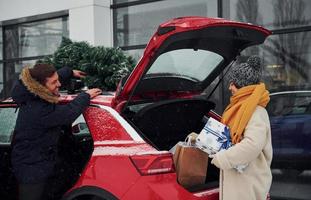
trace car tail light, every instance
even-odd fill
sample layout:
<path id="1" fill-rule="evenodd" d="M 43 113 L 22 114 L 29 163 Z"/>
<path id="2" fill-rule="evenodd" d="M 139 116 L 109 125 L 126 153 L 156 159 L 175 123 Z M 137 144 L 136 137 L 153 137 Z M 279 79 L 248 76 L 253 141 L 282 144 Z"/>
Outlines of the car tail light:
<path id="1" fill-rule="evenodd" d="M 173 154 L 167 153 L 163 154 L 153 154 L 135 155 L 130 157 L 131 160 L 141 175 L 149 175 L 165 173 L 170 173 L 175 171 L 172 155 Z"/>

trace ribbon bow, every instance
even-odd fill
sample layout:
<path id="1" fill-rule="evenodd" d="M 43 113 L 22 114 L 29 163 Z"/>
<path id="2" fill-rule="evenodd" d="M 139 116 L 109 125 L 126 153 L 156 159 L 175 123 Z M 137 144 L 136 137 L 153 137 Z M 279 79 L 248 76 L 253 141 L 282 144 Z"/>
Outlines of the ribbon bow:
<path id="1" fill-rule="evenodd" d="M 230 136 L 230 132 L 228 127 L 225 127 L 223 133 L 222 131 L 222 135 L 219 137 L 218 137 L 217 141 L 223 144 L 221 146 L 220 149 L 220 150 L 223 149 L 228 149 L 231 145 Z"/>

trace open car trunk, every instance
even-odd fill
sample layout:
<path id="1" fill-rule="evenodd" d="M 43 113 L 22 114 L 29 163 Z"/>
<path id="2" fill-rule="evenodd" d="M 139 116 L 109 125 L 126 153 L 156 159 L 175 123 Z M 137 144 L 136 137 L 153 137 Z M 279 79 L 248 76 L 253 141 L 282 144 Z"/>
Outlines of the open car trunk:
<path id="1" fill-rule="evenodd" d="M 127 117 L 154 146 L 161 150 L 168 150 L 174 146 L 177 142 L 185 140 L 186 136 L 192 132 L 199 133 L 205 124 L 204 118 L 209 111 L 215 107 L 215 103 L 207 100 L 202 97 L 193 97 L 195 98 L 183 99 L 175 99 L 160 101 L 152 103 L 145 103 L 143 108 L 139 109 L 143 104 L 128 106 L 124 113 Z"/>
<path id="2" fill-rule="evenodd" d="M 210 110 L 215 108 L 215 103 L 207 100 L 202 96 L 201 97 L 197 96 L 192 98 L 184 99 L 174 99 L 136 105 L 128 106 L 124 113 L 128 118 L 148 141 L 160 150 L 169 150 L 180 141 L 184 141 L 188 134 L 192 132 L 199 133 L 203 128 L 207 120 L 208 114 Z M 219 169 L 212 165 L 209 161 L 205 184 L 197 185 L 187 189 L 191 191 L 196 191 L 205 189 L 218 187 L 219 173 Z"/>
<path id="3" fill-rule="evenodd" d="M 168 150 L 180 141 L 184 141 L 187 135 L 193 132 L 199 133 L 202 129 L 207 121 L 208 113 L 215 108 L 215 103 L 208 100 L 206 96 L 202 93 L 228 65 L 233 62 L 242 50 L 250 46 L 262 43 L 265 39 L 271 33 L 266 29 L 249 24 L 234 22 L 222 19 L 213 19 L 201 17 L 186 17 L 174 19 L 161 25 L 158 30 L 151 39 L 145 50 L 144 55 L 129 77 L 119 85 L 114 102 L 115 108 L 120 111 L 123 116 L 134 125 L 144 138 L 154 146 L 160 150 Z M 204 187 L 218 179 L 219 170 L 210 164 L 208 168 L 207 184 L 197 186 L 197 188 Z"/>

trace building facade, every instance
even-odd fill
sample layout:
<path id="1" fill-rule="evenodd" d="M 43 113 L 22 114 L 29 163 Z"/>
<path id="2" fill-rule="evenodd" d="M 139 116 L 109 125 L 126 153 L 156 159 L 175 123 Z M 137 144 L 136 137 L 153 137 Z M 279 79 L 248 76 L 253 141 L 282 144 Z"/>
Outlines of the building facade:
<path id="1" fill-rule="evenodd" d="M 9 96 L 13 81 L 25 65 L 30 64 L 34 64 L 37 60 L 53 53 L 61 43 L 62 37 L 68 37 L 75 41 L 86 41 L 93 45 L 113 46 L 112 19 L 111 0 L 52 0 L 32 0 L 28 1 L 16 0 L 0 0 L 0 92 L 0 97 L 4 98 Z"/>

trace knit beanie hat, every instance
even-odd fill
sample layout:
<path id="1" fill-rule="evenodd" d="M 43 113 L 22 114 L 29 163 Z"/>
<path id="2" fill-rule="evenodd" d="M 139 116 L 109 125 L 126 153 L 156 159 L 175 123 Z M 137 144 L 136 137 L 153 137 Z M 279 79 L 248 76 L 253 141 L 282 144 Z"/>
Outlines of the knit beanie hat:
<path id="1" fill-rule="evenodd" d="M 259 57 L 255 56 L 250 56 L 246 62 L 232 67 L 231 71 L 229 72 L 228 77 L 229 83 L 234 83 L 237 88 L 239 88 L 250 85 L 257 84 L 260 82 L 262 73 L 261 65 L 261 61 Z"/>

